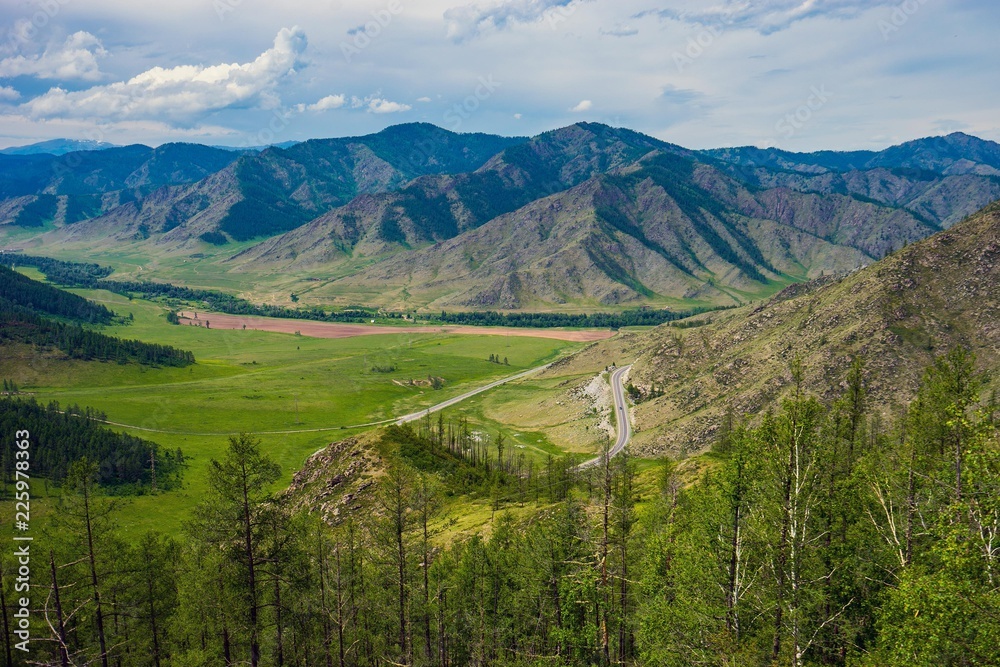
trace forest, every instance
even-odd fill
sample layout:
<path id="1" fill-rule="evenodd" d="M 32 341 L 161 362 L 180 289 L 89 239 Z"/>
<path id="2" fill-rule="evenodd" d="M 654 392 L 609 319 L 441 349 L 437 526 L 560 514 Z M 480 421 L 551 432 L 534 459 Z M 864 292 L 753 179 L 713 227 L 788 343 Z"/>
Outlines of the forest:
<path id="1" fill-rule="evenodd" d="M 0 342 L 5 340 L 59 349 L 74 359 L 109 361 L 161 366 L 187 366 L 195 362 L 193 353 L 169 346 L 113 337 L 84 327 L 79 323 L 94 324 L 110 324 L 115 314 L 100 305 L 77 296 L 31 279 L 0 264 Z M 129 318 L 119 318 L 127 322 Z"/>
<path id="2" fill-rule="evenodd" d="M 210 495 L 200 500 L 183 534 L 122 538 L 122 510 L 100 485 L 94 463 L 74 462 L 65 479 L 44 569 L 36 570 L 36 656 L 43 664 L 158 665 L 372 665 L 823 665 L 892 666 L 996 665 L 1000 634 L 1000 454 L 997 407 L 971 354 L 956 348 L 932 363 L 910 407 L 891 419 L 869 409 L 863 360 L 857 359 L 834 401 L 824 402 L 802 389 L 802 367 L 791 363 L 788 395 L 778 408 L 758 415 L 732 416 L 711 451 L 692 461 L 663 460 L 641 486 L 638 462 L 626 454 L 581 472 L 569 459 L 526 470 L 499 437 L 487 442 L 442 419 L 381 431 L 382 471 L 372 495 L 328 525 L 307 512 L 292 512 L 290 497 L 273 489 L 281 471 L 250 434 L 232 436 L 224 458 L 209 462 Z M 459 493 L 490 494 L 493 517 L 483 534 L 445 537 L 440 519 L 444 500 Z M 13 564 L 8 558 L 3 567 L 3 619 L 10 611 Z"/>
<path id="3" fill-rule="evenodd" d="M 33 435 L 31 468 L 33 474 L 59 486 L 64 481 L 73 462 L 86 458 L 96 464 L 96 481 L 108 494 L 127 495 L 179 488 L 185 463 L 182 451 L 161 449 L 156 443 L 113 431 L 97 423 L 106 419 L 105 415 L 73 405 L 61 409 L 58 402 L 43 406 L 28 397 L 0 397 L 0 433 L 14 433 L 19 430 L 27 430 Z M 0 463 L 0 494 L 7 496 L 15 482 L 15 463 L 12 446 L 4 446 Z"/>
<path id="4" fill-rule="evenodd" d="M 687 318 L 710 311 L 731 308 L 727 306 L 720 308 L 696 308 L 680 311 L 665 309 L 639 308 L 627 310 L 617 313 L 602 313 L 576 314 L 541 312 L 512 312 L 502 313 L 491 311 L 442 312 L 438 315 L 419 317 L 436 323 L 493 326 L 544 328 L 559 327 L 602 328 L 617 328 L 629 326 L 654 326 Z"/>

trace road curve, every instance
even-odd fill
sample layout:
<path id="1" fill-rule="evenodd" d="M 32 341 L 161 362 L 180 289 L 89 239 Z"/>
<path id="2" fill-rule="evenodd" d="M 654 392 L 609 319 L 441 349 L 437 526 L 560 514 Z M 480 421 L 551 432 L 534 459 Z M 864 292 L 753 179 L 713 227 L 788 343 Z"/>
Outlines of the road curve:
<path id="1" fill-rule="evenodd" d="M 610 459 L 618 454 L 626 447 L 632 436 L 632 431 L 625 399 L 625 393 L 622 378 L 630 369 L 631 364 L 614 370 L 611 374 L 610 381 L 612 391 L 613 405 L 615 411 L 617 424 L 617 438 L 608 453 Z M 577 469 L 584 469 L 596 466 L 603 462 L 603 454 L 580 464 Z"/>

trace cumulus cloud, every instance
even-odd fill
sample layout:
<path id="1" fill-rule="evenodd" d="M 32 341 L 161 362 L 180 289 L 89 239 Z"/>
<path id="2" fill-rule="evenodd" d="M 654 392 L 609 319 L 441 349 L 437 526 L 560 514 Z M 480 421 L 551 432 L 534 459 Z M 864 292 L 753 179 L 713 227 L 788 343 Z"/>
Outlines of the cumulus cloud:
<path id="1" fill-rule="evenodd" d="M 432 101 L 430 97 L 424 96 L 417 99 L 417 102 L 426 103 L 428 103 Z"/>
<path id="2" fill-rule="evenodd" d="M 306 110 L 311 111 L 324 111 L 342 108 L 346 103 L 346 97 L 342 94 L 337 95 L 329 95 L 322 98 L 315 103 L 307 105 L 301 104 L 297 105 L 297 110 L 301 112 Z"/>
<path id="3" fill-rule="evenodd" d="M 169 68 L 155 67 L 139 74 L 129 80 L 72 92 L 56 87 L 22 105 L 23 110 L 33 118 L 80 117 L 114 120 L 173 117 L 186 118 L 204 112 L 231 107 L 276 106 L 279 102 L 273 90 L 281 80 L 293 73 L 307 44 L 306 35 L 300 27 L 282 29 L 276 36 L 273 46 L 251 62 L 213 65 L 186 65 Z"/>
<path id="4" fill-rule="evenodd" d="M 485 31 L 506 29 L 515 24 L 536 22 L 542 19 L 550 12 L 560 12 L 567 13 L 575 8 L 578 0 L 491 0 L 486 2 L 479 2 L 455 7 L 446 11 L 444 15 L 446 21 L 448 38 L 460 42 L 473 38 Z"/>
<path id="5" fill-rule="evenodd" d="M 852 18 L 876 6 L 897 5 L 900 0 L 872 0 L 862 4 L 854 0 L 771 0 L 765 3 L 742 0 L 730 0 L 725 3 L 692 12 L 680 12 L 670 9 L 655 11 L 660 17 L 697 24 L 712 25 L 729 25 L 736 27 L 753 29 L 763 34 L 770 34 L 784 29 L 799 21 L 813 17 Z"/>
<path id="6" fill-rule="evenodd" d="M 31 76 L 43 79 L 96 81 L 102 77 L 97 59 L 106 56 L 107 52 L 98 38 L 86 31 L 78 31 L 67 38 L 64 43 L 48 48 L 42 54 L 29 56 L 21 55 L 11 56 L 0 60 L 0 77 Z"/>
<path id="7" fill-rule="evenodd" d="M 578 113 L 586 112 L 593 108 L 593 104 L 591 100 L 582 100 L 575 106 L 568 111 Z"/>
<path id="8" fill-rule="evenodd" d="M 0 86 L 0 102 L 9 102 L 17 100 L 20 97 L 20 93 L 15 89 L 11 87 L 7 86 Z"/>
<path id="9" fill-rule="evenodd" d="M 377 114 L 385 114 L 409 111 L 412 107 L 409 105 L 391 101 L 382 98 L 376 97 L 368 100 L 368 111 Z"/>

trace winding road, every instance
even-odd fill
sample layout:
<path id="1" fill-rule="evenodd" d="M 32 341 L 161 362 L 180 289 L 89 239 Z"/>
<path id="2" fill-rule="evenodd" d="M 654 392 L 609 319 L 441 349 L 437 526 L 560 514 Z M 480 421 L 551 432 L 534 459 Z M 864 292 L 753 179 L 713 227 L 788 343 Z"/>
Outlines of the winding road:
<path id="1" fill-rule="evenodd" d="M 621 452 L 626 447 L 632 436 L 632 431 L 625 399 L 625 395 L 623 383 L 623 377 L 631 368 L 631 364 L 614 370 L 611 375 L 610 380 L 613 402 L 617 424 L 617 438 L 607 455 L 612 458 Z M 581 470 L 599 465 L 603 459 L 603 454 L 582 463 L 577 467 Z"/>

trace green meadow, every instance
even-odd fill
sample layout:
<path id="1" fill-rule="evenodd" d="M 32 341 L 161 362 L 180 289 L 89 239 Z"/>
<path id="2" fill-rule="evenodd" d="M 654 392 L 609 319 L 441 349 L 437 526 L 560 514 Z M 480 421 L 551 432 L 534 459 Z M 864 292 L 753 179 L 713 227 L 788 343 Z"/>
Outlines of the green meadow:
<path id="1" fill-rule="evenodd" d="M 229 435 L 244 431 L 258 433 L 265 450 L 282 466 L 281 486 L 287 485 L 308 456 L 329 443 L 357 432 L 356 426 L 413 412 L 492 381 L 548 362 L 582 345 L 541 338 L 434 334 L 389 334 L 340 339 L 323 339 L 257 331 L 216 330 L 166 323 L 166 306 L 102 291 L 75 290 L 78 294 L 102 303 L 119 314 L 135 318 L 131 324 L 104 328 L 111 335 L 176 346 L 193 352 L 198 363 L 186 368 L 150 368 L 129 364 L 72 361 L 11 349 L 0 360 L 0 376 L 11 378 L 41 402 L 57 401 L 62 405 L 90 406 L 106 413 L 108 420 L 128 427 L 114 427 L 154 441 L 164 447 L 182 449 L 189 462 L 183 489 L 130 499 L 126 532 L 137 535 L 149 529 L 175 532 L 205 491 L 207 462 L 223 455 Z M 538 457 L 555 450 L 549 442 L 532 442 L 531 452 Z M 425 381 L 430 377 L 443 379 L 443 387 L 411 386 L 410 381 Z M 508 358 L 510 366 L 488 362 L 490 354 Z"/>

